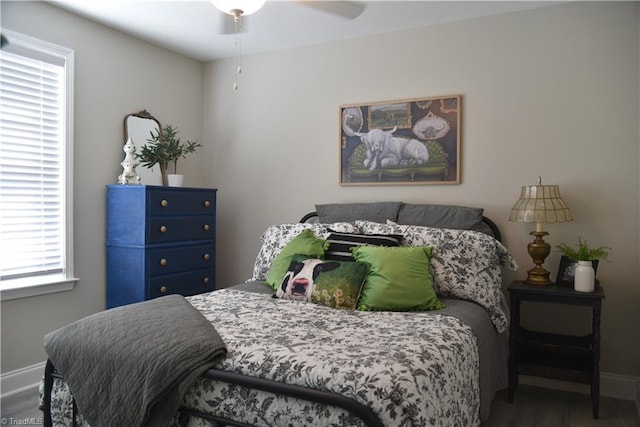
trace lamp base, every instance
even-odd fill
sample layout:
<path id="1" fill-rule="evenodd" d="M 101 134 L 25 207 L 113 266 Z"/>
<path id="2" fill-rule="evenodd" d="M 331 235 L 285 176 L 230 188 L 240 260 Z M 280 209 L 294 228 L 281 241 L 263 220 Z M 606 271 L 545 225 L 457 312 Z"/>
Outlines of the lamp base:
<path id="1" fill-rule="evenodd" d="M 550 279 L 550 272 L 546 270 L 540 266 L 537 266 L 527 271 L 528 274 L 526 279 L 523 282 L 527 284 L 534 285 L 546 286 L 555 284 Z"/>
<path id="2" fill-rule="evenodd" d="M 540 285 L 544 286 L 551 285 L 554 283 L 550 280 L 550 273 L 541 266 L 550 252 L 550 245 L 543 240 L 543 236 L 548 235 L 548 233 L 543 231 L 534 231 L 529 234 L 535 236 L 534 241 L 528 244 L 528 252 L 534 261 L 535 267 L 529 270 L 527 278 L 523 283 L 534 285 Z"/>

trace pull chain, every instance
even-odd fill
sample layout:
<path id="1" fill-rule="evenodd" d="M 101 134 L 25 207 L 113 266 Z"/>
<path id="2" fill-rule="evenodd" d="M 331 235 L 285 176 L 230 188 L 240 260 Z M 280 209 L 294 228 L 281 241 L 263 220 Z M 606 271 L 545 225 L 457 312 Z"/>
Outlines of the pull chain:
<path id="1" fill-rule="evenodd" d="M 241 20 L 241 13 L 235 13 L 234 16 L 235 32 L 236 38 L 235 42 L 236 52 L 236 62 L 235 66 L 236 70 L 236 77 L 233 86 L 234 90 L 238 90 L 238 80 L 239 76 L 242 72 L 242 68 L 241 61 L 242 57 L 241 38 L 242 25 Z"/>

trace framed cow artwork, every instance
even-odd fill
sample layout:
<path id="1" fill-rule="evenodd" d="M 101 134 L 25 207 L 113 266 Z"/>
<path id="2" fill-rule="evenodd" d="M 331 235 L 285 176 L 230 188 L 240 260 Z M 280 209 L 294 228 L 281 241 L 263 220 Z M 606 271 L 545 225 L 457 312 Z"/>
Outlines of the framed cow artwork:
<path id="1" fill-rule="evenodd" d="M 460 127 L 461 95 L 435 97 L 378 102 L 367 104 L 353 104 L 340 106 L 340 185 L 347 185 L 449 184 L 460 184 Z"/>

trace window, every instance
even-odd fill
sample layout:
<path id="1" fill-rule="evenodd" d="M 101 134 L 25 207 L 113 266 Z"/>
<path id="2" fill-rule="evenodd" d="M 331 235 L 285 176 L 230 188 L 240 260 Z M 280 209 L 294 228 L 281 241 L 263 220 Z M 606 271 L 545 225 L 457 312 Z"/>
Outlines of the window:
<path id="1" fill-rule="evenodd" d="M 0 51 L 0 287 L 2 300 L 72 289 L 74 284 L 72 246 L 72 137 L 73 51 L 3 29 L 2 36 L 8 41 Z"/>

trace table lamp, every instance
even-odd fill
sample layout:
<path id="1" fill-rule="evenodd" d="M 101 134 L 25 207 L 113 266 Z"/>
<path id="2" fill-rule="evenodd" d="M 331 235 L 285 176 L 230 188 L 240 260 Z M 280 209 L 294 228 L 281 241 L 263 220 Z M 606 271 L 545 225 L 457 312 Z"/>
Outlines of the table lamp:
<path id="1" fill-rule="evenodd" d="M 539 176 L 537 185 L 522 187 L 519 200 L 514 204 L 509 217 L 510 222 L 536 223 L 536 230 L 529 233 L 535 237 L 534 241 L 528 244 L 528 253 L 532 257 L 535 267 L 529 270 L 528 275 L 524 283 L 535 285 L 550 285 L 554 283 L 549 279 L 550 273 L 546 270 L 542 266 L 551 249 L 550 245 L 544 241 L 543 237 L 550 234 L 542 230 L 542 223 L 551 223 L 573 221 L 571 211 L 561 197 L 558 185 L 543 185 Z"/>

